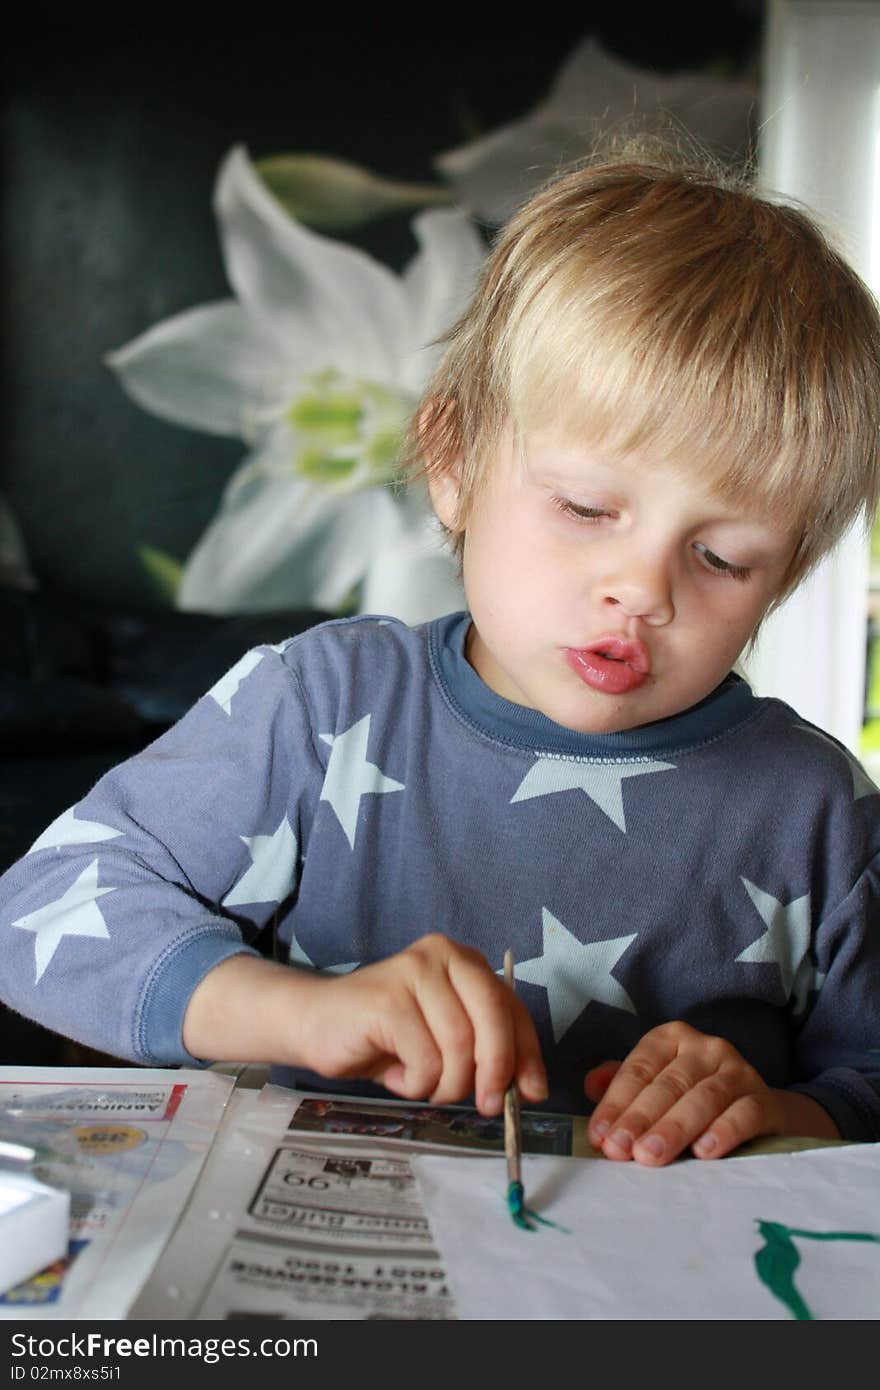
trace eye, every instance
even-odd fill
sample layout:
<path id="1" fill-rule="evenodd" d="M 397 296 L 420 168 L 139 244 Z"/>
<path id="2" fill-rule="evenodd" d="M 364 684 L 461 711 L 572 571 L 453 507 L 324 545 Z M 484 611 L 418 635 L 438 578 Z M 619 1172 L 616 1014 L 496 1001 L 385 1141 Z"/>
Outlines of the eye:
<path id="1" fill-rule="evenodd" d="M 694 542 L 694 548 L 711 571 L 722 576 L 741 581 L 747 580 L 750 576 L 751 571 L 748 567 L 731 564 L 713 552 L 700 542 Z"/>
<path id="2" fill-rule="evenodd" d="M 580 521 L 593 522 L 605 517 L 614 515 L 607 510 L 582 505 L 560 496 L 554 496 L 553 505 L 564 514 Z"/>

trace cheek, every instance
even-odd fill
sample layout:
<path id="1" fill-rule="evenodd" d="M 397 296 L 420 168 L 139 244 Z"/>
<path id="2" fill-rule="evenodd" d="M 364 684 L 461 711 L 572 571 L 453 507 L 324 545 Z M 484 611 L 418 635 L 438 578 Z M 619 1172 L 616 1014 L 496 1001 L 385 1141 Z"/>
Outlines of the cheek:
<path id="1" fill-rule="evenodd" d="M 728 650 L 732 660 L 738 656 L 747 644 L 766 610 L 766 603 L 750 603 L 745 605 L 736 605 L 732 610 L 721 616 L 718 625 L 718 645 Z"/>
<path id="2" fill-rule="evenodd" d="M 708 616 L 711 610 L 711 620 L 717 622 L 731 632 L 741 629 L 750 629 L 759 621 L 772 598 L 774 590 L 759 572 L 745 581 L 729 578 L 710 577 L 702 583 L 701 600 L 706 606 Z"/>
<path id="3" fill-rule="evenodd" d="M 515 511 L 501 507 L 488 509 L 476 508 L 472 514 L 464 537 L 464 555 L 475 573 L 512 575 L 528 566 L 534 547 L 529 542 L 529 535 L 524 530 Z"/>

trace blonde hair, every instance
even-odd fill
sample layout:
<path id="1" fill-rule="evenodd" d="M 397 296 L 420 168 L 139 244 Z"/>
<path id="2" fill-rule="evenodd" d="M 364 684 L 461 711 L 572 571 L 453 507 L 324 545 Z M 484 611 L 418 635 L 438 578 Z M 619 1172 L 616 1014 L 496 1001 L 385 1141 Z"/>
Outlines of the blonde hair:
<path id="1" fill-rule="evenodd" d="M 880 493 L 880 319 L 872 295 L 804 211 L 757 194 L 746 178 L 650 159 L 626 157 L 582 166 L 551 182 L 514 215 L 496 242 L 471 305 L 448 335 L 448 346 L 408 434 L 403 466 L 422 477 L 455 468 L 460 483 L 455 545 L 459 548 L 471 504 L 502 433 L 552 424 L 572 438 L 685 463 L 725 497 L 780 520 L 800 539 L 782 592 L 789 592 L 860 516 L 871 523 Z"/>

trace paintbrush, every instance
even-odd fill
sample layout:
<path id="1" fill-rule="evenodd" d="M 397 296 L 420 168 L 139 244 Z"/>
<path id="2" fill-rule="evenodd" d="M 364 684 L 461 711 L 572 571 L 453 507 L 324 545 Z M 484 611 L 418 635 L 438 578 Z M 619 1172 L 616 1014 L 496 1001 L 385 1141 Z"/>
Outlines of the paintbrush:
<path id="1" fill-rule="evenodd" d="M 525 1213 L 521 1166 L 522 1148 L 520 1101 L 518 1089 L 515 1078 L 506 1090 L 504 1100 L 504 1133 L 508 1183 L 507 1202 L 511 1215 L 517 1224 L 530 1229 Z M 513 951 L 507 949 L 504 956 L 504 979 L 509 988 L 515 990 Z"/>

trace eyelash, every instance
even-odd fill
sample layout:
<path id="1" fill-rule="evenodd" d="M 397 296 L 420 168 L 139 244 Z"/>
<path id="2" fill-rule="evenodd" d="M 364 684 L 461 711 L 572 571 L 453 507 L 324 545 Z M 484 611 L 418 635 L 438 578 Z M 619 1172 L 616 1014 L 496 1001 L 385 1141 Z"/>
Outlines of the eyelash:
<path id="1" fill-rule="evenodd" d="M 751 572 L 748 567 L 735 565 L 725 561 L 701 543 L 695 543 L 699 553 L 705 560 L 707 565 L 712 572 L 724 578 L 730 578 L 736 581 L 743 582 L 749 579 Z"/>
<path id="2" fill-rule="evenodd" d="M 704 560 L 707 568 L 714 574 L 722 578 L 728 578 L 738 582 L 745 582 L 750 578 L 751 572 L 750 567 L 731 564 L 710 550 L 703 543 L 696 542 L 695 547 Z M 583 506 L 563 497 L 557 496 L 553 498 L 553 505 L 565 515 L 581 523 L 596 524 L 602 517 L 613 516 L 611 512 L 602 509 Z"/>
<path id="3" fill-rule="evenodd" d="M 576 520 L 586 522 L 594 522 L 605 516 L 609 516 L 613 514 L 603 509 L 582 506 L 560 496 L 554 496 L 553 501 L 554 506 L 560 511 Z"/>

